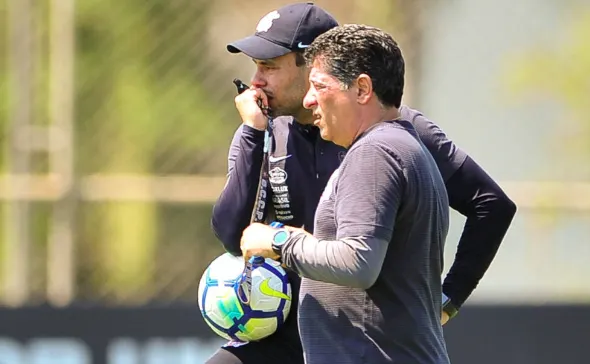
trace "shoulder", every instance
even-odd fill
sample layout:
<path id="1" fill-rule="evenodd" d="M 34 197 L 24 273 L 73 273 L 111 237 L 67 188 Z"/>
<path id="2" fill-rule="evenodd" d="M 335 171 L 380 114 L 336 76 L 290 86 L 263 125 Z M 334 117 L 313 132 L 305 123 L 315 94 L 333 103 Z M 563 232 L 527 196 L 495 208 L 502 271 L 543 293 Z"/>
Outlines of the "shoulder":
<path id="1" fill-rule="evenodd" d="M 401 105 L 399 110 L 402 118 L 407 120 L 411 122 L 413 122 L 415 118 L 420 117 L 418 116 L 423 116 L 422 112 L 419 111 L 411 108 L 406 105 Z"/>
<path id="2" fill-rule="evenodd" d="M 434 138 L 438 139 L 446 137 L 439 126 L 429 119 L 420 111 L 411 108 L 403 104 L 400 108 L 400 113 L 402 118 L 411 122 L 417 133 L 422 140 L 430 140 Z"/>
<path id="3" fill-rule="evenodd" d="M 358 148 L 380 150 L 385 152 L 397 154 L 401 150 L 420 150 L 421 148 L 418 136 L 411 123 L 406 120 L 400 120 L 392 122 L 384 122 L 376 126 L 370 130 L 363 136 L 351 147 L 351 151 Z"/>
<path id="4" fill-rule="evenodd" d="M 365 168 L 369 165 L 390 165 L 396 169 L 403 168 L 405 164 L 404 160 L 409 151 L 414 150 L 418 151 L 420 147 L 419 143 L 416 138 L 411 133 L 411 127 L 408 122 L 404 124 L 388 122 L 375 126 L 353 144 L 346 154 L 342 164 L 344 168 L 350 168 L 351 165 L 356 165 Z"/>
<path id="5" fill-rule="evenodd" d="M 434 158 L 441 173 L 446 180 L 460 167 L 467 158 L 467 154 L 450 139 L 442 129 L 442 128 L 426 117 L 419 111 L 415 110 L 403 105 L 400 109 L 401 117 L 411 122 L 420 140 Z"/>
<path id="6" fill-rule="evenodd" d="M 452 141 L 447 136 L 440 126 L 429 119 L 421 112 L 404 105 L 400 106 L 400 114 L 403 119 L 410 121 L 420 139 L 427 147 L 431 152 L 441 148 L 442 147 L 447 147 L 453 150 L 456 148 Z"/>

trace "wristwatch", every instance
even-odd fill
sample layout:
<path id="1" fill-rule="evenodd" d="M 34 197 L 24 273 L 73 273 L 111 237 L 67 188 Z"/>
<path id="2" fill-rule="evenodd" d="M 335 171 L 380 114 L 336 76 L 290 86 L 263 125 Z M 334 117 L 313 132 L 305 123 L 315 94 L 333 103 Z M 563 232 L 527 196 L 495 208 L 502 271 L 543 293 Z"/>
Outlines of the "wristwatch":
<path id="1" fill-rule="evenodd" d="M 275 233 L 273 237 L 272 244 L 272 248 L 275 253 L 280 256 L 282 256 L 282 249 L 283 245 L 287 242 L 290 236 L 290 232 L 288 230 L 284 229 L 278 229 Z"/>
<path id="2" fill-rule="evenodd" d="M 450 298 L 443 293 L 442 294 L 442 310 L 449 315 L 449 319 L 451 319 L 458 314 L 458 308 L 451 302 Z"/>

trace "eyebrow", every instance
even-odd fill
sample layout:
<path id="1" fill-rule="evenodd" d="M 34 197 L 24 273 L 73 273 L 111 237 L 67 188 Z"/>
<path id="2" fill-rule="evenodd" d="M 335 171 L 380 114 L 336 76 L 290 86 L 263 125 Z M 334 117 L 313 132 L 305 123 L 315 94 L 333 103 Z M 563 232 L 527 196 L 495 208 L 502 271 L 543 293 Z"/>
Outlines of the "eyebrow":
<path id="1" fill-rule="evenodd" d="M 314 84 L 323 86 L 327 86 L 328 84 L 322 80 L 317 78 L 311 78 L 309 81 Z"/>
<path id="2" fill-rule="evenodd" d="M 270 60 L 264 60 L 256 59 L 252 59 L 253 62 L 258 65 L 258 64 L 262 65 L 271 66 L 276 64 L 274 61 Z"/>

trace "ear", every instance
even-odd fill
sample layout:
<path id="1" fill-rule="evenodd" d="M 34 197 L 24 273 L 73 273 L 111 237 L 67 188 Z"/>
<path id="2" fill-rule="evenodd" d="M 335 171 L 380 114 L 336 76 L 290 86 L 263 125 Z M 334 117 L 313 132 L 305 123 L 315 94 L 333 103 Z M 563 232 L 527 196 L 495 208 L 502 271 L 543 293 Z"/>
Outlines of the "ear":
<path id="1" fill-rule="evenodd" d="M 372 80 L 367 74 L 362 74 L 358 76 L 356 81 L 357 85 L 357 102 L 360 104 L 367 104 L 369 101 L 373 92 Z"/>

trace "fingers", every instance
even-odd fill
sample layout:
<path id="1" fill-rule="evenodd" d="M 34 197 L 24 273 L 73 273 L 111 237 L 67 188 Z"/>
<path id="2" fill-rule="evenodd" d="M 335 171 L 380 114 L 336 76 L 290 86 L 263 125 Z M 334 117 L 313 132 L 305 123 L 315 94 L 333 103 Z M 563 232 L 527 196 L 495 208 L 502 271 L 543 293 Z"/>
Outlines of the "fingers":
<path id="1" fill-rule="evenodd" d="M 245 262 L 248 262 L 252 256 L 246 251 L 248 250 L 244 250 L 243 253 L 243 257 Z"/>
<path id="2" fill-rule="evenodd" d="M 256 229 L 256 223 L 253 223 L 250 225 L 243 231 L 242 236 L 240 242 L 240 246 L 244 260 L 247 262 L 251 257 L 252 256 L 251 251 L 249 248 L 249 241 L 250 241 L 249 237 L 252 233 L 253 229 Z"/>
<path id="3" fill-rule="evenodd" d="M 265 258 L 275 258 L 276 253 L 272 249 L 272 239 L 276 230 L 264 224 L 260 223 L 252 223 L 243 231 L 240 243 L 242 254 L 246 261 L 253 256 L 261 256 Z"/>
<path id="4" fill-rule="evenodd" d="M 285 225 L 287 226 L 282 227 L 292 233 L 297 232 L 295 233 L 300 233 L 309 234 L 308 232 L 301 228 L 300 228 L 289 226 Z"/>
<path id="5" fill-rule="evenodd" d="M 235 104 L 244 124 L 259 130 L 265 130 L 267 125 L 268 118 L 266 114 L 268 111 L 268 98 L 261 89 L 256 89 L 250 88 L 235 98 Z"/>
<path id="6" fill-rule="evenodd" d="M 260 97 L 258 96 L 258 92 L 254 89 L 249 89 L 240 94 L 235 97 L 235 102 L 237 107 L 240 108 L 248 107 L 252 107 L 255 105 L 257 106 L 258 101 Z"/>
<path id="7" fill-rule="evenodd" d="M 444 325 L 448 322 L 450 318 L 448 314 L 444 311 L 442 311 L 441 318 L 441 324 Z"/>
<path id="8" fill-rule="evenodd" d="M 262 89 L 251 86 L 250 89 L 251 90 L 255 92 L 254 96 L 259 107 L 264 111 L 268 110 L 269 109 L 268 98 L 267 96 Z"/>
<path id="9" fill-rule="evenodd" d="M 251 88 L 236 96 L 235 99 L 237 105 L 248 103 L 257 105 L 261 109 L 268 109 L 269 107 L 268 102 L 268 98 L 262 89 L 256 88 L 251 87 Z"/>
<path id="10" fill-rule="evenodd" d="M 243 258 L 246 263 L 251 257 L 251 255 L 247 246 L 247 242 L 245 240 L 243 236 L 240 243 L 240 246 L 242 253 Z"/>

